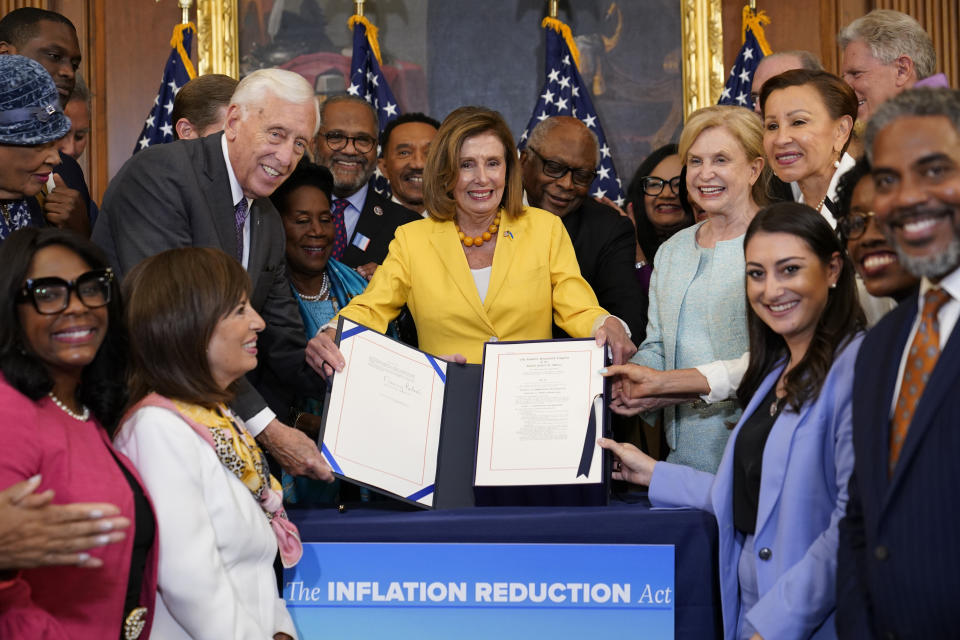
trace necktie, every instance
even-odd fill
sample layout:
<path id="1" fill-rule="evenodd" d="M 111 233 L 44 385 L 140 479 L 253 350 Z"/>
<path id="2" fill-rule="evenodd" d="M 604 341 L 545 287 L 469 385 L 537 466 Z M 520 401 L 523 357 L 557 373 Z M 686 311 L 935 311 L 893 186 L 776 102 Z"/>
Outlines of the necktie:
<path id="1" fill-rule="evenodd" d="M 902 449 L 911 421 L 928 379 L 935 366 L 940 353 L 939 326 L 937 315 L 941 307 L 950 299 L 950 295 L 942 289 L 931 289 L 925 295 L 919 327 L 911 344 L 891 425 L 890 451 L 888 472 L 892 475 Z"/>
<path id="2" fill-rule="evenodd" d="M 248 207 L 247 200 L 244 196 L 235 206 L 235 217 L 236 243 L 237 259 L 242 263 L 244 243 L 244 235 L 243 233 L 244 225 L 248 212 Z"/>
<path id="3" fill-rule="evenodd" d="M 335 229 L 335 233 L 334 246 L 332 256 L 335 260 L 340 260 L 345 250 L 347 242 L 344 213 L 345 209 L 350 202 L 346 199 L 334 199 L 333 203 L 332 212 Z"/>

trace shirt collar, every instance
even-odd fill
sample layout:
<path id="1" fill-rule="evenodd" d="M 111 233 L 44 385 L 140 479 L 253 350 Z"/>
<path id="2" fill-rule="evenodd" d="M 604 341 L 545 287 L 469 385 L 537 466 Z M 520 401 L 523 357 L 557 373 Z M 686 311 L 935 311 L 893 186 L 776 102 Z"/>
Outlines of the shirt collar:
<path id="1" fill-rule="evenodd" d="M 342 199 L 346 199 L 357 211 L 362 211 L 363 209 L 368 192 L 369 186 L 369 182 L 366 182 L 359 190 L 347 197 Z M 335 199 L 341 199 L 341 198 L 334 196 Z"/>
<path id="2" fill-rule="evenodd" d="M 942 278 L 937 286 L 947 291 L 953 300 L 960 300 L 960 267 L 958 267 Z M 926 293 L 935 286 L 928 278 L 924 277 L 921 281 L 919 295 L 920 305 L 922 306 L 923 299 Z"/>
<path id="3" fill-rule="evenodd" d="M 230 161 L 226 137 L 225 135 L 221 135 L 221 146 L 230 184 L 232 203 L 235 207 L 244 196 L 242 188 L 234 172 Z M 253 200 L 247 197 L 247 204 L 249 208 Z"/>
<path id="4" fill-rule="evenodd" d="M 409 206 L 402 202 L 393 194 L 391 194 L 391 201 L 412 211 L 420 215 L 425 218 L 429 216 L 428 215 L 425 208 L 420 210 L 410 208 Z"/>

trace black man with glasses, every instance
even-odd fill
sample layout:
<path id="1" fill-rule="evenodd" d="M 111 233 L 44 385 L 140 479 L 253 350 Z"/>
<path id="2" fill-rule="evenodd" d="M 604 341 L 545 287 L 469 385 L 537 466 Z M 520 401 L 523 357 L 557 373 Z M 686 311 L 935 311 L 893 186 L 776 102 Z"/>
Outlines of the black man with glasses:
<path id="1" fill-rule="evenodd" d="M 336 233 L 332 257 L 353 268 L 369 280 L 378 266 L 386 257 L 389 245 L 398 226 L 421 218 L 415 213 L 376 192 L 369 182 L 377 168 L 377 143 L 379 132 L 377 115 L 371 104 L 356 96 L 344 95 L 330 98 L 321 107 L 321 125 L 316 142 L 317 162 L 330 170 L 334 178 L 333 198 L 331 206 Z"/>
<path id="2" fill-rule="evenodd" d="M 259 342 L 260 366 L 240 381 L 241 388 L 231 406 L 271 455 L 291 474 L 332 480 L 332 474 L 308 436 L 279 422 L 276 415 L 287 416 L 295 394 L 313 396 L 324 390 L 324 381 L 306 365 L 304 327 L 285 272 L 285 235 L 279 215 L 268 197 L 292 173 L 314 138 L 320 117 L 312 87 L 300 75 L 280 69 L 262 69 L 248 75 L 239 83 L 228 108 L 224 131 L 196 140 L 183 140 L 150 147 L 130 158 L 108 185 L 92 239 L 105 250 L 117 276 L 122 278 L 132 267 L 145 258 L 168 249 L 191 246 L 220 248 L 244 265 L 254 285 L 250 303 L 267 323 Z"/>
<path id="3" fill-rule="evenodd" d="M 643 341 L 646 325 L 647 298 L 635 276 L 635 236 L 632 224 L 614 209 L 589 197 L 589 188 L 596 175 L 595 168 L 599 161 L 599 150 L 596 137 L 580 120 L 571 117 L 557 116 L 542 121 L 535 126 L 520 157 L 524 188 L 530 205 L 544 209 L 560 217 L 572 241 L 583 278 L 591 285 L 601 306 L 628 324 L 635 344 Z M 554 337 L 567 337 L 563 331 L 554 326 Z"/>

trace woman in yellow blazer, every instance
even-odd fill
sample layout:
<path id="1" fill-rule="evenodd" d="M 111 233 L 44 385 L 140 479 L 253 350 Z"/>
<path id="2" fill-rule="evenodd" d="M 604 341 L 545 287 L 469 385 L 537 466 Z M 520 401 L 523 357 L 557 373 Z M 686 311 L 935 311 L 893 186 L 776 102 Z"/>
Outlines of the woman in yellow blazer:
<path id="1" fill-rule="evenodd" d="M 553 322 L 574 337 L 596 336 L 598 343 L 610 343 L 616 361 L 626 361 L 635 350 L 621 322 L 601 308 L 592 289 L 581 276 L 574 249 L 560 219 L 549 212 L 522 205 L 522 182 L 511 131 L 499 113 L 482 107 L 463 107 L 452 112 L 444 121 L 430 148 L 424 174 L 424 194 L 429 218 L 399 226 L 385 262 L 377 270 L 364 293 L 354 298 L 340 313 L 345 317 L 381 332 L 406 303 L 416 323 L 420 349 L 461 362 L 480 363 L 484 341 L 551 339 Z M 316 369 L 343 368 L 343 357 L 333 342 L 334 331 L 329 328 L 310 341 L 307 358 Z"/>

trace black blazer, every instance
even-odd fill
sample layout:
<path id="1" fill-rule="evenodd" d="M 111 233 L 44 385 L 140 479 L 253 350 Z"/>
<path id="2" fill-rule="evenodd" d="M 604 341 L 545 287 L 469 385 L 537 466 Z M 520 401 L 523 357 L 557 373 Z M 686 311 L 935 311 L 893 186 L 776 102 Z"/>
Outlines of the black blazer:
<path id="1" fill-rule="evenodd" d="M 561 219 L 572 241 L 582 275 L 594 290 L 601 307 L 625 321 L 630 328 L 634 344 L 640 345 L 645 337 L 648 298 L 635 276 L 635 248 L 636 238 L 633 224 L 610 207 L 587 197 L 580 207 Z M 554 337 L 569 337 L 555 325 Z"/>
<path id="2" fill-rule="evenodd" d="M 889 415 L 900 362 L 918 307 L 916 294 L 885 316 L 865 338 L 856 363 L 853 396 L 853 434 L 855 465 L 850 484 L 847 514 L 839 526 L 837 630 L 841 638 L 960 638 L 960 547 L 957 543 L 960 530 L 960 486 L 957 468 L 960 463 L 960 322 L 951 333 L 917 407 L 892 478 L 888 478 L 890 422 Z"/>
<path id="3" fill-rule="evenodd" d="M 184 140 L 151 147 L 131 157 L 109 184 L 92 238 L 106 252 L 111 263 L 121 277 L 142 259 L 171 248 L 191 246 L 220 248 L 231 256 L 237 255 L 234 211 L 228 175 L 221 148 L 220 133 L 198 140 Z M 318 396 L 324 389 L 323 381 L 305 362 L 305 330 L 285 272 L 285 236 L 279 214 L 267 197 L 253 201 L 250 211 L 251 243 L 247 270 L 253 283 L 252 306 L 264 319 L 266 326 L 259 339 L 260 366 L 248 378 L 256 383 L 263 395 L 244 383 L 233 406 L 241 418 L 249 419 L 269 404 L 281 419 L 285 419 L 294 393 Z"/>
<path id="4" fill-rule="evenodd" d="M 388 252 L 388 248 L 397 227 L 405 223 L 421 219 L 419 215 L 377 193 L 370 185 L 368 189 L 366 199 L 355 229 L 340 261 L 348 266 L 355 268 L 371 262 L 382 263 Z M 358 233 L 371 240 L 365 250 L 361 250 L 354 242 Z"/>

